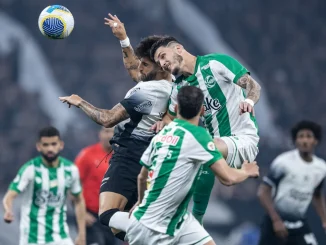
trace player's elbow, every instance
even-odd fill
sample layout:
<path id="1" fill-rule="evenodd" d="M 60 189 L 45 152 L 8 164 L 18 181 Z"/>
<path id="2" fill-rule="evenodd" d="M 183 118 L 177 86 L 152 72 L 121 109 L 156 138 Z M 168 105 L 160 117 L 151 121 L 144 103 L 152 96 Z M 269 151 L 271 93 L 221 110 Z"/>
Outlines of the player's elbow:
<path id="1" fill-rule="evenodd" d="M 139 174 L 138 177 L 138 182 L 143 183 L 147 181 L 147 177 L 142 174 Z"/>
<path id="2" fill-rule="evenodd" d="M 115 122 L 111 120 L 106 120 L 108 121 L 104 121 L 102 124 L 103 127 L 107 128 L 111 128 L 115 126 Z"/>
<path id="3" fill-rule="evenodd" d="M 223 185 L 227 186 L 231 186 L 236 184 L 236 181 L 230 176 L 229 176 L 225 178 L 220 178 L 219 180 Z"/>

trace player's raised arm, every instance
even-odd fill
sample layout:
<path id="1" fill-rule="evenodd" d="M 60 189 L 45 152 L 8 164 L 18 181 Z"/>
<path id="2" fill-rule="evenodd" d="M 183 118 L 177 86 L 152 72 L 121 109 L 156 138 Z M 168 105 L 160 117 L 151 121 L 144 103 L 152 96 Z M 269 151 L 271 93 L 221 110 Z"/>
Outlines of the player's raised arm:
<path id="1" fill-rule="evenodd" d="M 114 35 L 120 40 L 121 48 L 122 48 L 123 58 L 124 65 L 128 72 L 130 76 L 135 82 L 139 82 L 138 69 L 140 62 L 140 61 L 135 54 L 133 49 L 130 43 L 130 41 L 127 35 L 126 30 L 123 23 L 119 20 L 117 16 L 115 15 L 108 14 L 109 18 L 104 18 L 105 22 L 104 24 L 110 26 Z"/>
<path id="2" fill-rule="evenodd" d="M 224 158 L 221 158 L 210 166 L 211 169 L 219 180 L 223 184 L 228 186 L 237 184 L 251 177 L 258 177 L 259 175 L 259 168 L 256 162 L 250 163 L 249 164 L 246 160 L 242 165 L 241 169 L 236 169 L 229 167 Z"/>
<path id="3" fill-rule="evenodd" d="M 66 103 L 70 106 L 73 105 L 83 110 L 87 116 L 93 120 L 95 122 L 105 127 L 109 128 L 114 126 L 122 121 L 123 121 L 129 118 L 129 115 L 126 110 L 120 103 L 113 107 L 111 110 L 101 109 L 94 106 L 77 95 L 72 94 L 74 95 L 63 97 L 59 97 L 60 101 L 64 102 L 62 103 Z"/>

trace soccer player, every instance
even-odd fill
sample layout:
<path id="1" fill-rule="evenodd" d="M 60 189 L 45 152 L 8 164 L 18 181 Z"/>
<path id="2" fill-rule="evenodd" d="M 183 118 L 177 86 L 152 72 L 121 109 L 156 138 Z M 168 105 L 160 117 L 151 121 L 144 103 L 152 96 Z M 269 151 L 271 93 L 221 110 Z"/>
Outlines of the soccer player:
<path id="1" fill-rule="evenodd" d="M 317 245 L 316 239 L 309 226 L 305 217 L 307 209 L 312 200 L 317 212 L 322 222 L 323 227 L 326 232 L 326 210 L 325 199 L 323 193 L 323 185 L 326 175 L 326 165 L 324 160 L 314 155 L 315 148 L 321 140 L 322 130 L 318 124 L 308 121 L 300 121 L 292 130 L 292 138 L 295 145 L 296 149 L 281 154 L 272 162 L 269 174 L 263 178 L 263 182 L 260 186 L 258 192 L 258 196 L 262 205 L 267 213 L 262 226 L 261 233 L 260 245 L 276 245 L 274 244 L 289 245 L 293 244 L 300 245 L 310 244 Z"/>
<path id="2" fill-rule="evenodd" d="M 95 144 L 82 149 L 76 158 L 75 163 L 79 170 L 87 212 L 86 215 L 86 237 L 87 245 L 104 245 L 108 244 L 113 245 L 115 244 L 115 239 L 112 233 L 107 226 L 102 225 L 98 219 L 99 203 L 99 195 L 101 182 L 108 167 L 108 162 L 112 155 L 112 148 L 109 142 L 113 136 L 114 130 L 113 128 L 106 128 L 102 127 L 99 133 L 99 142 Z"/>
<path id="3" fill-rule="evenodd" d="M 138 177 L 138 202 L 131 216 L 131 220 L 127 230 L 127 239 L 130 245 L 157 244 L 203 244 L 210 245 L 215 244 L 210 236 L 200 224 L 187 210 L 188 204 L 194 191 L 194 187 L 202 166 L 207 165 L 221 182 L 226 185 L 231 185 L 239 183 L 250 177 L 258 177 L 259 169 L 256 163 L 243 162 L 241 169 L 230 168 L 221 154 L 216 148 L 212 138 L 203 127 L 198 127 L 199 118 L 204 112 L 203 102 L 204 96 L 202 91 L 195 87 L 186 86 L 180 89 L 177 98 L 177 118 L 167 126 L 157 135 L 153 139 L 143 155 L 140 162 L 143 166 Z M 150 169 L 154 169 L 149 189 L 144 193 L 146 189 L 146 180 Z"/>
<path id="4" fill-rule="evenodd" d="M 174 75 L 180 75 L 174 83 L 165 120 L 172 119 L 177 115 L 175 109 L 177 94 L 181 87 L 190 85 L 200 88 L 204 94 L 204 105 L 205 111 L 202 120 L 209 133 L 213 138 L 218 149 L 231 167 L 239 168 L 244 160 L 251 162 L 255 159 L 258 153 L 258 144 L 259 140 L 257 124 L 254 115 L 254 104 L 258 101 L 260 94 L 260 86 L 249 74 L 248 70 L 232 57 L 221 54 L 210 54 L 203 56 L 194 56 L 185 50 L 183 46 L 173 37 L 164 37 L 155 43 L 151 49 L 151 58 L 156 62 L 165 70 L 170 72 Z M 193 214 L 201 223 L 207 207 L 210 195 L 215 179 L 213 174 L 210 169 L 204 166 L 202 175 L 197 185 L 194 195 L 194 201 Z M 242 90 L 245 89 L 246 93 Z"/>
<path id="5" fill-rule="evenodd" d="M 80 245 L 85 245 L 85 206 L 80 183 L 78 169 L 73 163 L 66 159 L 59 156 L 64 146 L 64 144 L 60 137 L 59 131 L 53 127 L 48 127 L 42 129 L 39 133 L 39 138 L 36 147 L 41 156 L 32 159 L 23 165 L 19 170 L 17 175 L 10 185 L 9 189 L 4 198 L 3 203 L 5 212 L 4 219 L 8 224 L 14 220 L 12 208 L 14 200 L 19 194 L 23 194 L 21 210 L 20 233 L 20 245 L 70 245 L 74 244 L 69 235 L 69 231 L 66 219 L 66 200 L 68 192 L 72 194 L 75 205 L 76 218 L 79 232 L 75 244 Z"/>
<path id="6" fill-rule="evenodd" d="M 167 108 L 168 99 L 171 92 L 171 74 L 163 70 L 156 64 L 151 61 L 149 57 L 150 48 L 154 42 L 159 39 L 155 36 L 151 36 L 142 40 L 135 51 L 140 60 L 138 68 L 139 76 L 142 81 L 129 91 L 123 100 L 110 110 L 100 109 L 95 107 L 77 95 L 73 95 L 65 97 L 59 97 L 62 102 L 78 107 L 97 123 L 106 127 L 112 127 L 116 125 L 115 132 L 111 142 L 114 152 L 110 162 L 110 166 L 103 179 L 100 191 L 100 203 L 99 212 L 101 224 L 108 226 L 111 218 L 118 210 L 129 210 L 137 200 L 137 177 L 141 168 L 139 161 L 141 156 L 154 136 L 154 132 L 150 131 L 151 126 L 157 121 L 162 119 L 162 115 L 166 112 Z M 117 238 L 124 240 L 125 232 L 119 232 L 115 230 L 114 233 Z"/>

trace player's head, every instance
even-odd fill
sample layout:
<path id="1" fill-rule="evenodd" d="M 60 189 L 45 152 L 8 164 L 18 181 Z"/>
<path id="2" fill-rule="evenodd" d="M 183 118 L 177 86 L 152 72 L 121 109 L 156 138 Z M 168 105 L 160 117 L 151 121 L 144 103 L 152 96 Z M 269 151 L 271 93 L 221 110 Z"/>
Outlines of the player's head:
<path id="1" fill-rule="evenodd" d="M 189 120 L 195 118 L 196 116 L 203 115 L 204 111 L 203 102 L 204 104 L 204 95 L 201 89 L 197 88 L 193 86 L 183 86 L 179 91 L 177 97 L 177 103 L 176 108 L 175 108 L 179 116 L 185 119 Z"/>
<path id="2" fill-rule="evenodd" d="M 292 129 L 291 131 L 293 142 L 300 152 L 305 153 L 312 153 L 317 145 L 321 140 L 322 134 L 322 130 L 321 126 L 314 122 L 310 121 L 301 121 L 295 125 Z"/>
<path id="3" fill-rule="evenodd" d="M 64 144 L 60 137 L 60 135 L 59 131 L 55 128 L 50 126 L 51 127 L 47 127 L 40 130 L 39 133 L 38 141 L 36 145 L 37 150 L 40 152 L 44 159 L 50 163 L 51 163 L 57 159 L 60 153 L 64 146 Z"/>
<path id="4" fill-rule="evenodd" d="M 113 136 L 114 132 L 114 128 L 108 128 L 102 127 L 99 133 L 99 139 L 101 144 L 104 149 L 104 150 L 108 151 L 109 150 L 111 146 L 110 141 Z"/>
<path id="5" fill-rule="evenodd" d="M 163 70 L 165 70 L 173 74 L 174 75 L 178 75 L 182 72 L 182 68 L 184 63 L 184 58 L 183 56 L 185 52 L 185 50 L 181 44 L 174 37 L 168 36 L 163 38 L 162 38 L 155 43 L 153 45 L 151 49 L 151 59 L 153 60 L 161 66 Z"/>
<path id="6" fill-rule="evenodd" d="M 160 66 L 159 66 L 154 62 L 150 59 L 150 51 L 153 44 L 162 38 L 164 37 L 162 36 L 154 35 L 143 38 L 137 47 L 136 46 L 135 53 L 136 55 L 140 60 L 141 61 L 138 68 L 140 75 L 140 80 L 145 81 L 156 80 L 156 77 L 158 73 L 166 73 L 166 72 L 162 70 Z"/>

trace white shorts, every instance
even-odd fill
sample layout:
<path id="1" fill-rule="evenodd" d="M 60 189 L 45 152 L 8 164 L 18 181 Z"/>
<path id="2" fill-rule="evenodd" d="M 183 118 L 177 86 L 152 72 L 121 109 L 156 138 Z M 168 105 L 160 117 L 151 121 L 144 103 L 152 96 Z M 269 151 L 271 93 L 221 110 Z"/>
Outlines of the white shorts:
<path id="1" fill-rule="evenodd" d="M 188 217 L 186 217 L 184 222 L 180 229 L 175 236 L 171 236 L 154 230 L 150 229 L 142 224 L 132 215 L 130 224 L 127 230 L 126 241 L 128 241 L 129 245 L 177 245 L 203 245 L 212 240 L 210 236 L 207 232 L 191 214 L 187 214 Z"/>
<path id="2" fill-rule="evenodd" d="M 250 162 L 254 161 L 259 151 L 258 148 L 259 137 L 258 136 L 248 135 L 238 135 L 240 136 L 235 136 L 221 137 L 221 138 L 226 144 L 228 149 L 228 153 L 226 161 L 229 165 L 231 167 L 236 168 L 240 168 L 244 160 L 246 160 Z"/>
<path id="3" fill-rule="evenodd" d="M 66 238 L 68 239 L 64 239 L 60 241 L 48 243 L 40 243 L 34 244 L 35 243 L 30 244 L 32 243 L 27 243 L 21 240 L 20 243 L 20 245 L 74 245 L 74 243 L 71 238 Z"/>

